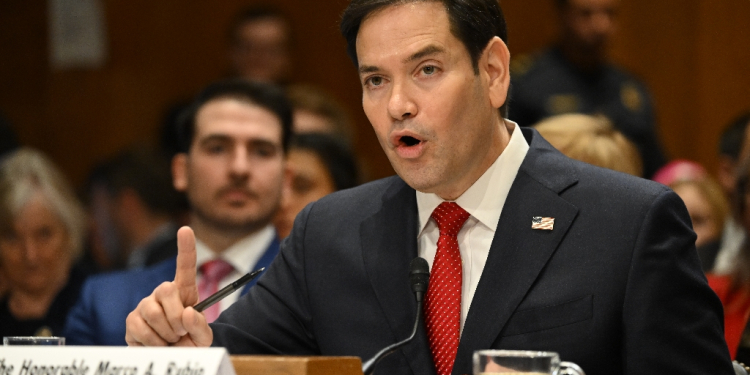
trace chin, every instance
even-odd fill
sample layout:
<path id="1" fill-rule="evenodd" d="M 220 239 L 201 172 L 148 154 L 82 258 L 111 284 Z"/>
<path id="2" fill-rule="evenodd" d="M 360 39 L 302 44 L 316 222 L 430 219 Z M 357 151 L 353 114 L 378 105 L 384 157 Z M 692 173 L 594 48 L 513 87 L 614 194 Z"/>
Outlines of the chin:
<path id="1" fill-rule="evenodd" d="M 398 173 L 401 177 L 409 186 L 418 191 L 425 193 L 434 193 L 436 190 L 437 184 L 435 180 L 431 178 L 421 178 L 412 176 L 409 178 L 405 178 L 403 174 Z"/>

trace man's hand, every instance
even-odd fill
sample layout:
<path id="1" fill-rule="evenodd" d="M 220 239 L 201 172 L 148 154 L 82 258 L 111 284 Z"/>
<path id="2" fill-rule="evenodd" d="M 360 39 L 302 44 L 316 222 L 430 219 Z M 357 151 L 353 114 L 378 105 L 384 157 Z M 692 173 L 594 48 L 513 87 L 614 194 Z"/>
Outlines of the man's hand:
<path id="1" fill-rule="evenodd" d="M 181 227 L 177 233 L 178 247 L 177 264 L 174 282 L 165 282 L 158 286 L 151 295 L 143 299 L 136 308 L 128 316 L 126 322 L 126 333 L 125 340 L 129 346 L 164 346 L 168 345 L 183 346 L 209 346 L 213 340 L 213 334 L 203 315 L 192 308 L 198 300 L 198 291 L 196 283 L 196 260 L 195 235 L 189 227 Z"/>

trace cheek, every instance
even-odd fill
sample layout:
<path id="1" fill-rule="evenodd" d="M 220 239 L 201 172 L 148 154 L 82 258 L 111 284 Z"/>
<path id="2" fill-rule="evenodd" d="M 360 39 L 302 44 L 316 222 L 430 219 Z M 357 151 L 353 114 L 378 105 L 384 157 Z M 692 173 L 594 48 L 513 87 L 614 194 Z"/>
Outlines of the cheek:
<path id="1" fill-rule="evenodd" d="M 66 258 L 69 253 L 67 249 L 70 245 L 70 240 L 68 236 L 63 234 L 61 234 L 53 237 L 49 244 L 49 253 L 55 258 L 59 259 Z"/>
<path id="2" fill-rule="evenodd" d="M 384 109 L 380 109 L 376 102 L 369 99 L 363 99 L 363 109 L 381 144 L 384 145 L 390 128 L 387 111 Z"/>
<path id="3" fill-rule="evenodd" d="M 7 243 L 0 243 L 0 270 L 3 270 L 3 272 L 7 272 L 14 269 L 16 264 L 18 264 L 20 258 L 21 251 L 14 246 Z"/>
<path id="4" fill-rule="evenodd" d="M 272 161 L 260 163 L 254 172 L 255 178 L 251 178 L 251 185 L 254 185 L 256 189 L 261 190 L 264 192 L 276 194 L 281 194 L 284 180 L 284 166 L 283 161 L 280 159 Z"/>

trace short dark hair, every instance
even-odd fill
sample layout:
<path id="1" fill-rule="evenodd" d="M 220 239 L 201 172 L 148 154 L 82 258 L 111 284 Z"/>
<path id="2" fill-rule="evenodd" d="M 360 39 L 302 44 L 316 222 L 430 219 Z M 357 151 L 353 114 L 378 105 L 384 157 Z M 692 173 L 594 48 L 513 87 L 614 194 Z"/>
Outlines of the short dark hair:
<path id="1" fill-rule="evenodd" d="M 274 85 L 266 83 L 248 81 L 240 79 L 231 79 L 212 83 L 205 88 L 197 95 L 192 104 L 181 116 L 183 117 L 180 121 L 179 142 L 181 152 L 188 153 L 194 139 L 197 114 L 204 105 L 213 100 L 229 98 L 251 103 L 270 111 L 279 119 L 282 127 L 282 142 L 283 152 L 287 151 L 292 132 L 292 106 L 281 89 Z"/>
<path id="2" fill-rule="evenodd" d="M 174 215 L 186 209 L 186 205 L 183 196 L 173 188 L 170 170 L 170 163 L 167 155 L 145 146 L 133 146 L 121 152 L 109 160 L 97 167 L 95 171 L 98 175 L 98 180 L 113 198 L 126 189 L 132 189 L 151 211 L 160 213 Z"/>
<path id="3" fill-rule="evenodd" d="M 486 46 L 493 37 L 498 36 L 507 44 L 508 39 L 506 22 L 501 8 L 497 0 L 352 0 L 342 15 L 340 26 L 340 30 L 347 43 L 347 53 L 357 67 L 358 61 L 356 50 L 356 40 L 362 21 L 370 14 L 385 7 L 416 2 L 438 2 L 443 4 L 448 15 L 452 34 L 461 41 L 469 53 L 475 73 L 478 74 L 478 61 Z M 500 109 L 503 115 L 507 115 L 507 107 L 508 99 Z"/>
<path id="4" fill-rule="evenodd" d="M 340 140 L 328 134 L 322 133 L 303 133 L 294 136 L 290 145 L 291 149 L 298 149 L 311 151 L 319 157 L 325 165 L 333 180 L 336 190 L 341 190 L 357 186 L 359 182 L 359 174 L 356 160 L 349 147 Z"/>
<path id="5" fill-rule="evenodd" d="M 726 126 L 720 137 L 719 148 L 719 154 L 730 157 L 733 161 L 738 161 L 748 125 L 750 125 L 750 110 L 737 117 Z"/>

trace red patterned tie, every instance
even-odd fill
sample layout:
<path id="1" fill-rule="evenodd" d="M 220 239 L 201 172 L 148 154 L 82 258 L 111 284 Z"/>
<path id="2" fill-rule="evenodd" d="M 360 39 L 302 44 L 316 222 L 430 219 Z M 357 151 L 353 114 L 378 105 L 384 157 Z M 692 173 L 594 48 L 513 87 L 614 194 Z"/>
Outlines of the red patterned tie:
<path id="1" fill-rule="evenodd" d="M 200 270 L 202 277 L 198 287 L 200 300 L 202 300 L 208 297 L 218 291 L 218 286 L 222 279 L 231 273 L 234 269 L 232 265 L 225 261 L 220 259 L 216 259 L 207 262 L 200 266 Z M 207 322 L 211 323 L 220 315 L 220 304 L 216 303 L 208 308 L 203 312 Z"/>
<path id="2" fill-rule="evenodd" d="M 430 346 L 438 375 L 449 375 L 453 367 L 459 343 L 460 332 L 462 278 L 462 263 L 458 243 L 457 236 L 461 228 L 470 215 L 454 202 L 442 202 L 433 212 L 431 216 L 437 223 L 440 233 L 425 302 L 425 309 L 427 330 Z"/>

